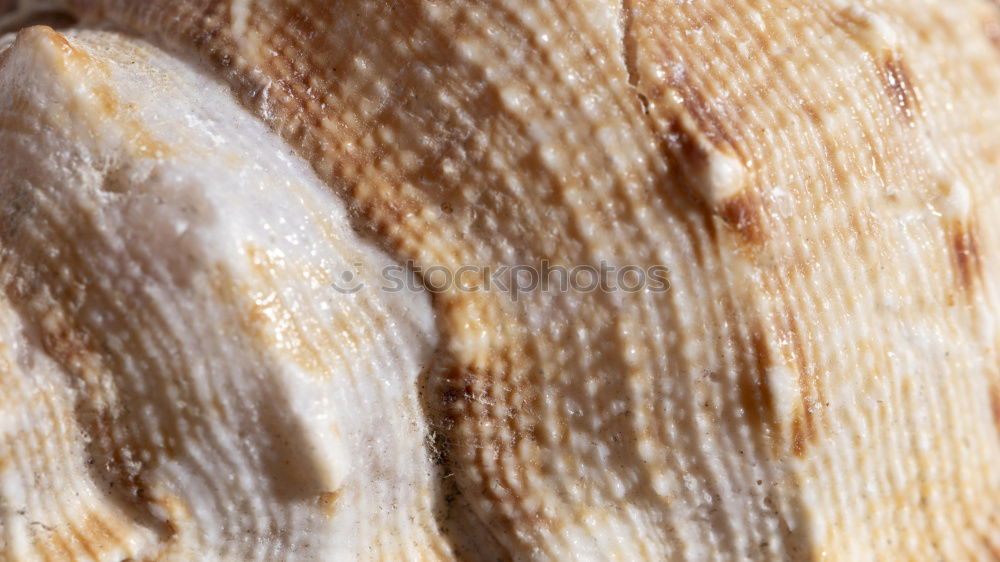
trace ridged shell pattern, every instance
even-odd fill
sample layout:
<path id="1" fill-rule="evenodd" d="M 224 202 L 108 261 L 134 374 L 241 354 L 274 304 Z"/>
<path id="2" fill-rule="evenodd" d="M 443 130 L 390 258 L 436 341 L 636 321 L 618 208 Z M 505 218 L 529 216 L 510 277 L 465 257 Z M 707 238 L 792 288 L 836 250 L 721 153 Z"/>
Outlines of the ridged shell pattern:
<path id="1" fill-rule="evenodd" d="M 422 267 L 577 265 L 664 266 L 670 270 L 670 291 L 533 291 L 518 295 L 455 289 L 433 296 L 438 346 L 419 383 L 430 448 L 444 468 L 434 523 L 441 549 L 417 541 L 407 555 L 480 557 L 495 548 L 517 559 L 914 559 L 983 560 L 1000 555 L 1000 358 L 997 348 L 1000 148 L 1000 9 L 984 0 L 686 1 L 535 1 L 403 2 L 292 0 L 63 0 L 85 26 L 116 26 L 210 66 L 244 104 L 283 138 L 347 206 L 353 227 L 396 259 Z M 481 521 L 495 541 L 469 550 L 457 521 Z M 374 542 L 371 557 L 393 555 Z"/>
<path id="2" fill-rule="evenodd" d="M 433 467 L 425 453 L 426 425 L 414 388 L 437 343 L 429 299 L 412 292 L 354 296 L 333 290 L 332 273 L 355 268 L 373 272 L 391 263 L 384 254 L 351 232 L 343 205 L 281 140 L 242 108 L 223 87 L 193 67 L 143 42 L 104 32 L 59 33 L 38 26 L 22 32 L 0 60 L 0 444 L 0 557 L 6 560 L 194 560 L 353 559 L 373 553 L 402 560 L 411 552 L 448 553 L 435 525 Z"/>

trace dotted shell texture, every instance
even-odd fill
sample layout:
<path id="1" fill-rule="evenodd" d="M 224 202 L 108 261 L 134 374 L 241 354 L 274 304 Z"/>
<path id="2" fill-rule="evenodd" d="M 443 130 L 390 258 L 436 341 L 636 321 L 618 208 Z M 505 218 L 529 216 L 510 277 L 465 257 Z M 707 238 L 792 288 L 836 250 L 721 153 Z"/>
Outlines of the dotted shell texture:
<path id="1" fill-rule="evenodd" d="M 517 295 L 452 289 L 433 295 L 435 349 L 414 386 L 427 432 L 426 455 L 439 463 L 438 506 L 407 557 L 548 559 L 983 560 L 1000 557 L 1000 85 L 1000 7 L 986 0 L 685 1 L 499 0 L 386 2 L 370 0 L 59 0 L 83 26 L 123 30 L 204 68 L 292 148 L 347 208 L 347 223 L 398 262 L 457 269 L 464 265 L 664 265 L 669 271 L 669 291 L 533 291 Z M 470 547 L 463 520 L 477 521 L 484 538 Z M 363 556 L 392 557 L 377 541 Z"/>

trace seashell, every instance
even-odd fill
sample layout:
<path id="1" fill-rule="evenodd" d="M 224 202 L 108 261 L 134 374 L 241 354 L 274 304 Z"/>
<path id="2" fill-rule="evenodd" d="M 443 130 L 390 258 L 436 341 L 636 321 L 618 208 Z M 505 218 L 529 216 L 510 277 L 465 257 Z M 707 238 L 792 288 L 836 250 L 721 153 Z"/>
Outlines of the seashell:
<path id="1" fill-rule="evenodd" d="M 226 89 L 188 65 L 143 42 L 104 32 L 82 31 L 61 35 L 47 27 L 25 29 L 3 56 L 0 117 L 3 199 L 0 215 L 4 294 L 0 297 L 3 403 L 0 490 L 3 499 L 4 559 L 275 559 L 295 555 L 319 559 L 357 558 L 377 544 L 382 555 L 401 558 L 415 549 L 430 554 L 443 550 L 433 514 L 433 465 L 425 453 L 426 427 L 414 387 L 438 340 L 428 299 L 411 291 L 368 295 L 335 291 L 330 271 L 378 271 L 390 258 L 349 229 L 344 206 L 279 138 L 239 106 Z"/>
<path id="2" fill-rule="evenodd" d="M 0 58 L 0 267 L 4 392 L 0 491 L 4 554 L 9 558 L 184 558 L 737 559 L 991 559 L 1000 548 L 1000 377 L 998 293 L 1000 126 L 1000 10 L 985 1 L 683 2 L 399 2 L 293 0 L 59 0 L 80 24 L 68 32 L 26 28 Z M 385 291 L 379 274 L 407 263 L 420 272 L 413 290 Z M 573 276 L 564 288 L 521 285 L 548 267 Z M 613 288 L 580 281 L 593 271 L 615 273 Z M 342 290 L 344 272 L 359 276 L 358 293 Z M 516 267 L 504 291 L 493 272 Z M 456 281 L 435 288 L 431 268 Z M 630 289 L 623 271 L 648 277 Z"/>

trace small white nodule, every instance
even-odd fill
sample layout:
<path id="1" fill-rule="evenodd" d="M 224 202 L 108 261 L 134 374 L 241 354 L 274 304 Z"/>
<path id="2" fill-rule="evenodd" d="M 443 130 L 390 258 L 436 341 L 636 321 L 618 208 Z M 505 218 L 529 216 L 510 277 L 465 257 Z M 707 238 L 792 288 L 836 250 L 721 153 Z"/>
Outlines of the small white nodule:
<path id="1" fill-rule="evenodd" d="M 709 154 L 702 184 L 706 200 L 714 206 L 740 193 L 745 188 L 747 171 L 744 165 L 734 157 L 718 150 L 714 150 Z"/>

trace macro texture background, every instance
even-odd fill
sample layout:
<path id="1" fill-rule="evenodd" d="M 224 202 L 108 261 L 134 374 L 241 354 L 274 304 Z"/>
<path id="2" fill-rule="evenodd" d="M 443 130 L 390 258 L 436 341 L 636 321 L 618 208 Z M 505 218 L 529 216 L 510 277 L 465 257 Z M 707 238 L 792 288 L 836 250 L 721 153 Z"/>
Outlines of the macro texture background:
<path id="1" fill-rule="evenodd" d="M 377 474 L 366 497 L 364 463 L 345 462 L 360 500 L 337 502 L 332 512 L 371 513 L 378 530 L 360 556 L 558 559 L 987 559 L 1000 555 L 1000 334 L 997 330 L 1000 230 L 1000 8 L 985 0 L 606 2 L 292 0 L 62 0 L 83 28 L 118 29 L 164 49 L 213 87 L 221 84 L 302 159 L 343 209 L 338 224 L 395 260 L 429 266 L 565 264 L 663 265 L 670 269 L 670 291 L 535 291 L 520 295 L 452 290 L 420 300 L 434 315 L 424 326 L 381 333 L 388 348 L 434 343 L 423 362 L 398 364 L 395 388 L 413 407 L 415 430 L 392 443 L 417 457 L 379 456 L 410 479 L 416 457 L 428 465 L 426 500 L 409 518 L 391 519 L 395 506 L 379 501 Z M 171 524 L 155 498 L 136 497 L 136 529 Z M 284 551 L 288 528 L 256 529 L 254 557 Z M 0 73 L 9 92 L 46 65 L 14 67 L 16 43 Z M 65 91 L 85 96 L 92 84 L 130 80 L 125 66 L 120 73 L 61 82 Z M 20 134 L 14 112 L 0 107 L 0 135 Z M 113 467 L 122 478 L 141 478 L 146 464 Z M 0 199 L 9 205 L 18 176 L 0 182 Z M 21 57 L 43 49 L 49 39 L 24 40 Z M 322 357 L 318 370 L 338 370 L 346 357 Z M 187 539 L 164 531 L 150 549 Z M 215 319 L 194 315 L 189 324 L 209 331 Z M 87 50 L 87 38 L 69 35 L 70 48 Z M 5 264 L 20 259 L 2 237 Z M 127 375 L 124 366 L 105 370 L 112 381 Z M 281 510 L 304 498 L 274 497 Z M 275 465 L 262 473 L 280 481 L 284 470 Z M 69 538 L 69 549 L 98 548 Z M 170 377 L 214 377 L 182 371 Z M 317 421 L 300 410 L 306 428 Z"/>

